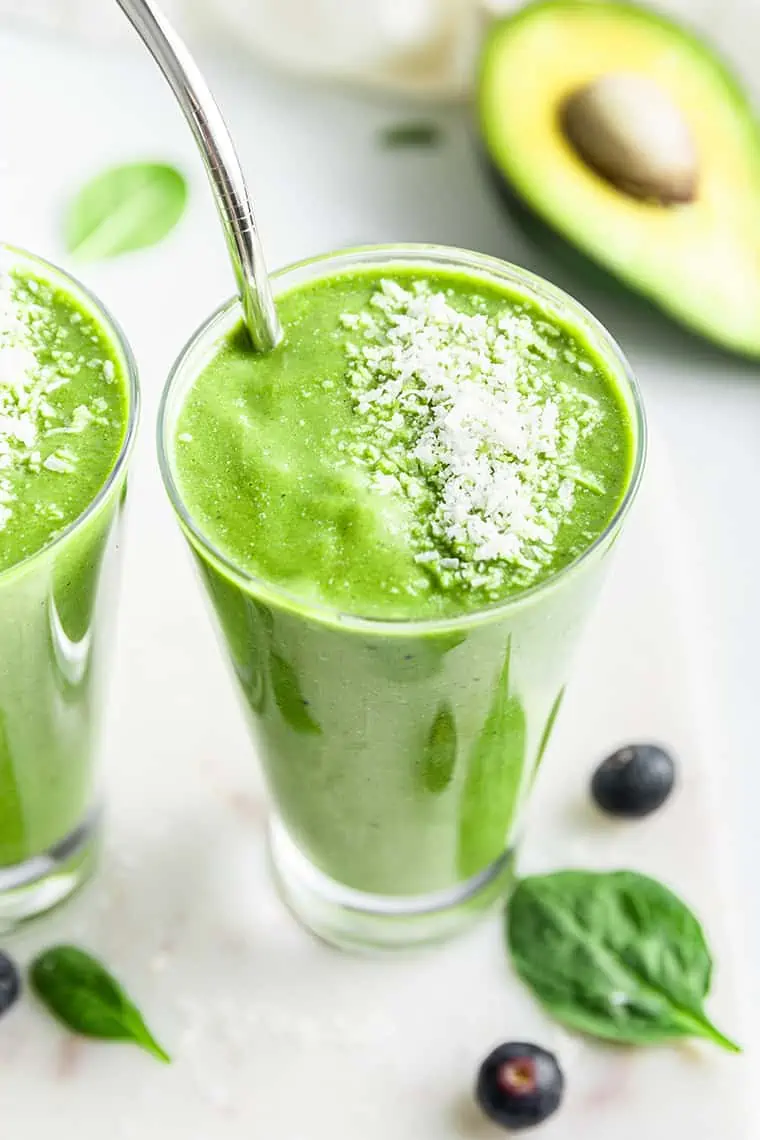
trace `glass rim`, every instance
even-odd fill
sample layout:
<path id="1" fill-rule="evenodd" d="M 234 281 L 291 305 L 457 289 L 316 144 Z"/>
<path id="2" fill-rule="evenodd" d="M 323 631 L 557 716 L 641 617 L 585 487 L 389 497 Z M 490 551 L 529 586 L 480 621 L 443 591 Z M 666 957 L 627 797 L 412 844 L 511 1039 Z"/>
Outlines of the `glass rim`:
<path id="1" fill-rule="evenodd" d="M 515 612 L 575 574 L 613 537 L 634 501 L 642 479 L 647 449 L 647 427 L 639 384 L 619 344 L 595 316 L 569 294 L 531 271 L 491 255 L 434 243 L 385 243 L 353 247 L 318 255 L 291 263 L 271 274 L 275 295 L 288 290 L 276 288 L 297 272 L 324 269 L 311 280 L 353 267 L 391 264 L 395 255 L 406 265 L 430 263 L 479 270 L 483 276 L 527 289 L 539 300 L 573 313 L 596 348 L 617 366 L 622 396 L 630 398 L 635 443 L 628 482 L 615 510 L 602 531 L 576 558 L 535 584 L 495 603 L 451 617 L 415 618 L 366 617 L 305 598 L 242 568 L 216 547 L 195 522 L 186 507 L 172 469 L 171 442 L 167 437 L 173 395 L 183 376 L 188 359 L 207 341 L 214 344 L 233 326 L 232 317 L 243 317 L 239 296 L 225 301 L 198 327 L 185 344 L 171 368 L 160 399 L 157 422 L 158 462 L 165 488 L 180 525 L 191 544 L 239 587 L 265 604 L 277 605 L 300 617 L 345 630 L 401 635 L 468 630 Z"/>
<path id="2" fill-rule="evenodd" d="M 37 550 L 0 571 L 0 587 L 13 576 L 25 572 L 34 563 L 51 554 L 98 511 L 111 492 L 128 460 L 134 445 L 140 411 L 140 390 L 137 365 L 130 345 L 122 328 L 102 301 L 72 274 L 55 263 L 26 249 L 0 241 L 0 256 L 6 253 L 11 255 L 19 266 L 42 267 L 53 285 L 59 280 L 77 299 L 82 301 L 104 325 L 107 334 L 123 357 L 126 372 L 128 403 L 125 433 L 116 459 L 105 480 L 83 511 Z"/>

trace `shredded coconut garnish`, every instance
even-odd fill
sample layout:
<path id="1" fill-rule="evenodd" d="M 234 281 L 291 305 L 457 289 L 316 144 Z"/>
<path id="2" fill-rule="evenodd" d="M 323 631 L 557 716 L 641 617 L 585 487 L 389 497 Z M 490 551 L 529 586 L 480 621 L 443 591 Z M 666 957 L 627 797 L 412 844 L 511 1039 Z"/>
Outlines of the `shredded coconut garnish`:
<path id="1" fill-rule="evenodd" d="M 596 400 L 551 376 L 551 361 L 557 359 L 556 330 L 515 306 L 497 316 L 457 309 L 455 293 L 434 291 L 422 280 L 406 288 L 392 280 L 383 280 L 371 299 L 371 313 L 346 313 L 340 321 L 361 343 L 348 343 L 349 379 L 358 424 L 346 450 L 368 474 L 377 493 L 405 500 L 410 515 L 416 562 L 445 586 L 462 585 L 498 595 L 506 581 L 523 586 L 534 582 L 555 557 L 558 532 L 575 504 L 576 484 L 603 493 L 598 477 L 578 467 L 578 443 L 601 423 L 602 412 Z"/>
<path id="2" fill-rule="evenodd" d="M 14 516 L 17 480 L 44 471 L 65 475 L 76 471 L 77 455 L 65 442 L 93 425 L 108 425 L 108 400 L 96 396 L 89 406 L 80 403 L 66 419 L 50 400 L 54 393 L 67 385 L 81 370 L 85 358 L 66 350 L 65 332 L 51 306 L 53 290 L 44 283 L 18 275 L 0 258 L 0 534 Z M 113 383 L 114 369 L 112 361 L 100 361 L 104 383 Z M 61 513 L 55 504 L 47 503 L 45 509 L 54 521 Z M 81 325 L 81 316 L 73 311 L 68 317 L 73 325 Z M 90 369 L 99 362 L 87 359 Z"/>

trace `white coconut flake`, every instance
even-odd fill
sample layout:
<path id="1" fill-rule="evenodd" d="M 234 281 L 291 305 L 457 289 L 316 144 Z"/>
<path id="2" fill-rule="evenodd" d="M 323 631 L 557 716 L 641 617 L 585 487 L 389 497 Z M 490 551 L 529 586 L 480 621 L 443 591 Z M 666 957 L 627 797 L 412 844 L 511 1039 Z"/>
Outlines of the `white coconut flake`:
<path id="1" fill-rule="evenodd" d="M 55 473 L 68 474 L 75 470 L 76 464 L 70 460 L 57 453 L 53 453 L 45 459 L 42 465 L 45 469 Z"/>
<path id="2" fill-rule="evenodd" d="M 46 471 L 67 475 L 76 469 L 77 455 L 69 449 L 57 447 L 51 438 L 58 435 L 78 435 L 95 425 L 107 425 L 108 400 L 100 396 L 93 398 L 91 406 L 80 404 L 66 415 L 50 401 L 53 393 L 67 386 L 80 367 L 73 354 L 64 348 L 60 315 L 53 312 L 49 303 L 51 290 L 46 284 L 15 272 L 13 259 L 8 253 L 0 255 L 0 502 L 0 534 L 14 517 L 15 489 L 18 480 Z M 104 384 L 112 381 L 115 375 L 113 363 L 105 359 L 100 365 Z M 74 326 L 81 323 L 81 315 L 73 311 L 68 318 Z"/>
<path id="3" fill-rule="evenodd" d="M 384 280 L 371 298 L 371 317 L 362 321 L 365 343 L 347 345 L 350 386 L 357 415 L 363 420 L 349 449 L 354 459 L 373 474 L 373 485 L 380 493 L 401 494 L 415 507 L 414 560 L 449 583 L 498 592 L 507 578 L 518 585 L 533 582 L 554 557 L 559 529 L 574 507 L 576 484 L 603 494 L 598 477 L 578 469 L 577 445 L 599 425 L 603 415 L 596 399 L 552 378 L 549 361 L 558 357 L 551 327 L 543 328 L 527 314 L 512 310 L 497 316 L 459 310 L 454 294 L 435 291 L 419 280 L 409 290 L 396 281 Z"/>

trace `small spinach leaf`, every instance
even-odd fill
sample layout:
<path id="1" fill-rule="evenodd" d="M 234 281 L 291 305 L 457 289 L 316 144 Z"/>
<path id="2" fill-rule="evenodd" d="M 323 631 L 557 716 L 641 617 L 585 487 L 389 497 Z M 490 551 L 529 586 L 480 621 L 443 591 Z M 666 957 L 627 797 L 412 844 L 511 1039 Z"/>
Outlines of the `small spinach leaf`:
<path id="1" fill-rule="evenodd" d="M 517 885 L 507 912 L 507 938 L 513 964 L 519 976 L 554 1018 L 576 1030 L 618 1042 L 641 1045 L 690 1036 L 704 1037 L 734 1053 L 741 1049 L 712 1025 L 702 1007 L 711 982 L 712 961 L 702 928 L 694 915 L 678 897 L 657 881 L 631 871 L 600 873 L 573 870 L 526 878 Z"/>
<path id="2" fill-rule="evenodd" d="M 187 199 L 187 184 L 181 173 L 173 167 L 163 163 L 134 163 L 109 168 L 84 185 L 69 205 L 64 222 L 64 239 L 67 250 L 82 260 L 100 260 L 153 245 L 163 239 L 175 226 L 184 212 Z"/>
<path id="3" fill-rule="evenodd" d="M 471 750 L 462 796 L 459 827 L 458 863 L 461 874 L 466 877 L 475 875 L 503 853 L 517 808 L 522 781 L 526 742 L 526 719 L 520 698 L 512 691 L 511 672 L 511 645 L 510 641 L 485 721 Z"/>
<path id="4" fill-rule="evenodd" d="M 423 121 L 409 121 L 388 126 L 381 130 L 379 137 L 382 146 L 388 149 L 423 147 L 432 147 L 438 145 L 441 140 L 441 130 L 435 123 Z"/>
<path id="5" fill-rule="evenodd" d="M 457 752 L 457 733 L 454 712 L 449 702 L 444 701 L 440 705 L 431 726 L 422 756 L 419 771 L 420 782 L 423 789 L 433 794 L 440 794 L 449 784 L 454 774 Z"/>
<path id="6" fill-rule="evenodd" d="M 283 718 L 290 727 L 300 733 L 314 735 L 320 734 L 322 730 L 309 711 L 308 701 L 304 698 L 296 671 L 284 657 L 272 651 L 269 657 L 270 675 L 275 702 Z"/>
<path id="7" fill-rule="evenodd" d="M 40 954 L 30 966 L 30 981 L 33 990 L 52 1015 L 73 1032 L 93 1038 L 134 1043 L 164 1062 L 169 1063 L 171 1059 L 150 1033 L 141 1014 L 118 983 L 98 961 L 84 951 L 70 945 L 59 945 Z"/>
<path id="8" fill-rule="evenodd" d="M 544 758 L 545 753 L 552 735 L 556 719 L 559 713 L 565 693 L 565 686 L 563 686 L 557 694 L 551 708 L 545 725 L 542 734 L 537 753 L 536 760 L 531 780 L 531 787 L 537 778 Z"/>

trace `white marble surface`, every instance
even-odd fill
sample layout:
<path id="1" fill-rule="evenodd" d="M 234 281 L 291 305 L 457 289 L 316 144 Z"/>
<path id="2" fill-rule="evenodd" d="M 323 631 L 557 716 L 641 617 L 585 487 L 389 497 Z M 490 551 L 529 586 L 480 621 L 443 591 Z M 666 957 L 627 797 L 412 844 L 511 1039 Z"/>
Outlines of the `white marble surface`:
<path id="1" fill-rule="evenodd" d="M 501 1135 L 472 1108 L 471 1085 L 480 1059 L 502 1039 L 534 1039 L 557 1052 L 567 1077 L 567 1096 L 560 1112 L 540 1133 L 550 1140 L 676 1140 L 751 1140 L 755 1134 L 750 1079 L 754 1053 L 734 1058 L 702 1044 L 634 1051 L 597 1047 L 557 1029 L 509 974 L 498 913 L 460 940 L 436 950 L 378 958 L 343 955 L 320 944 L 298 928 L 277 900 L 268 879 L 264 849 L 265 810 L 250 751 L 185 552 L 171 529 L 153 470 L 142 462 L 136 479 L 116 698 L 109 727 L 109 840 L 102 874 L 73 904 L 8 942 L 20 962 L 57 940 L 71 940 L 96 951 L 127 983 L 175 1063 L 168 1069 L 131 1047 L 84 1043 L 52 1025 L 30 999 L 0 1025 L 0 1117 L 10 1136 L 41 1140 L 51 1132 L 65 1140 L 251 1140 L 388 1140 L 487 1140 Z M 523 869 L 630 866 L 663 878 L 688 900 L 706 924 L 719 966 L 708 1010 L 722 1028 L 751 1046 L 733 926 L 736 913 L 712 762 L 722 757 L 701 654 L 704 646 L 692 627 L 693 586 L 684 593 L 678 527 L 666 474 L 656 455 L 579 660 L 558 734 L 545 763 L 523 855 Z M 665 740 L 681 757 L 681 785 L 665 810 L 637 826 L 604 821 L 588 806 L 587 781 L 595 760 L 631 736 Z"/>
<path id="2" fill-rule="evenodd" d="M 676 1140 L 752 1140 L 754 1118 L 750 1095 L 752 1056 L 730 1057 L 702 1045 L 634 1051 L 600 1048 L 565 1034 L 547 1020 L 509 974 L 498 913 L 459 941 L 436 950 L 376 959 L 340 954 L 312 940 L 284 912 L 270 886 L 263 849 L 264 806 L 252 758 L 187 558 L 168 520 L 153 471 L 143 462 L 135 482 L 120 656 L 108 745 L 109 836 L 103 873 L 77 901 L 8 944 L 21 962 L 59 938 L 92 948 L 128 982 L 155 1033 L 175 1059 L 169 1070 L 131 1047 L 84 1043 L 59 1030 L 28 1000 L 0 1026 L 0 1117 L 9 1137 L 43 1140 L 53 1127 L 62 1140 L 240 1140 L 388 1140 L 496 1140 L 498 1133 L 473 1110 L 471 1086 L 478 1061 L 500 1040 L 527 1037 L 556 1051 L 566 1072 L 567 1094 L 561 1113 L 540 1133 L 550 1140 Z M 523 858 L 525 871 L 568 866 L 633 867 L 663 878 L 693 905 L 709 930 L 719 969 L 709 1007 L 717 1023 L 749 1045 L 734 934 L 734 897 L 711 763 L 722 757 L 701 654 L 703 644 L 691 625 L 693 593 L 685 593 L 669 482 L 656 455 L 583 650 L 534 806 Z M 666 740 L 681 758 L 681 787 L 662 813 L 641 825 L 606 823 L 589 808 L 586 781 L 597 758 L 630 737 Z M 661 572 L 648 575 L 653 556 Z"/>
<path id="3" fill-rule="evenodd" d="M 520 1032 L 546 1035 L 564 1053 L 572 1088 L 566 1111 L 543 1135 L 561 1140 L 634 1137 L 744 1140 L 755 1133 L 742 1105 L 741 1076 L 752 1062 L 697 1052 L 597 1053 L 546 1030 L 506 973 L 497 923 L 432 956 L 377 963 L 341 958 L 313 944 L 281 913 L 262 875 L 257 779 L 192 574 L 161 493 L 153 455 L 153 420 L 162 380 L 182 341 L 231 287 L 213 211 L 185 130 L 164 86 L 137 51 L 99 60 L 82 50 L 0 36 L 0 212 L 4 236 L 63 262 L 57 228 L 63 201 L 87 174 L 112 161 L 151 156 L 180 162 L 195 190 L 188 217 L 165 247 L 81 272 L 120 316 L 143 368 L 144 416 L 135 464 L 120 647 L 108 743 L 112 836 L 104 875 L 74 906 L 15 943 L 20 956 L 58 936 L 88 941 L 122 972 L 178 1060 L 168 1071 L 129 1049 L 73 1044 L 27 1006 L 4 1021 L 0 1035 L 0 1116 L 10 1135 L 39 1140 L 53 1129 L 64 1140 L 95 1140 L 107 1133 L 133 1140 L 205 1139 L 330 1140 L 446 1140 L 490 1135 L 465 1108 L 474 1064 L 496 1040 Z M 695 543 L 674 522 L 672 483 L 659 465 L 618 560 L 543 787 L 545 833 L 532 832 L 536 860 L 636 865 L 674 882 L 703 913 L 718 941 L 721 969 L 715 1010 L 732 1030 L 741 1004 L 749 1029 L 757 1017 L 752 973 L 733 966 L 728 927 L 748 916 L 756 937 L 760 929 L 760 900 L 753 871 L 760 855 L 755 806 L 760 786 L 754 761 L 755 649 L 760 631 L 760 601 L 755 584 L 760 538 L 750 523 L 756 513 L 760 387 L 757 366 L 727 359 L 623 300 L 589 289 L 529 251 L 505 223 L 478 169 L 464 112 L 441 113 L 447 139 L 440 151 L 399 154 L 378 150 L 373 131 L 405 113 L 401 106 L 326 93 L 254 73 L 247 63 L 231 61 L 212 70 L 250 175 L 271 265 L 340 245 L 393 238 L 447 241 L 527 262 L 577 292 L 619 336 L 639 373 Z M 583 781 L 595 755 L 623 738 L 653 733 L 673 742 L 685 759 L 684 788 L 667 813 L 635 830 L 593 826 L 583 807 Z"/>

